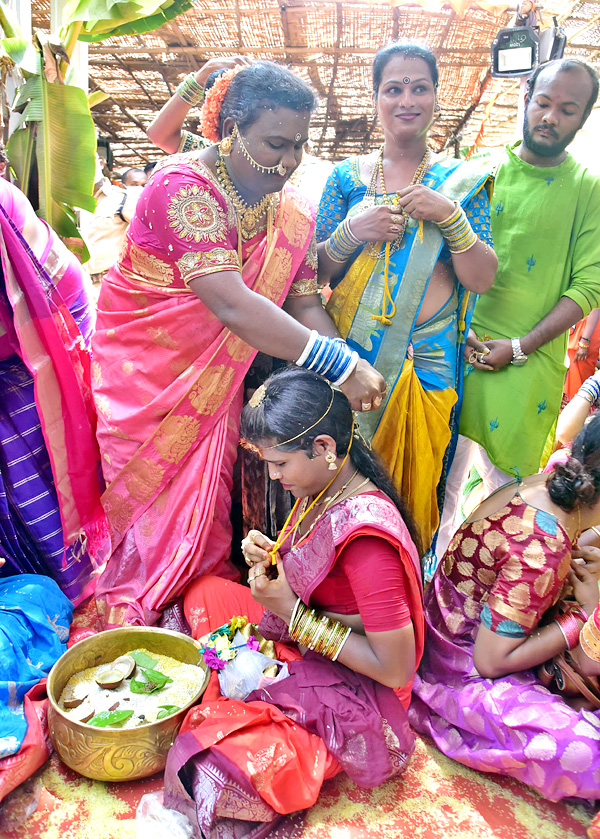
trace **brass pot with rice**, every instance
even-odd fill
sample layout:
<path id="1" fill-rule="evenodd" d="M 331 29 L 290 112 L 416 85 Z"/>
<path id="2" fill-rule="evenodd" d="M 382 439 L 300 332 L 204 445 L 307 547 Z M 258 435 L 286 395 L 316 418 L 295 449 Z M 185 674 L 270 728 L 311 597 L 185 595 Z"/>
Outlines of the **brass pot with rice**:
<path id="1" fill-rule="evenodd" d="M 206 687 L 210 674 L 194 641 L 184 634 L 154 627 L 124 627 L 103 632 L 74 644 L 56 663 L 48 676 L 47 689 L 49 700 L 48 723 L 54 749 L 65 764 L 83 776 L 100 781 L 126 781 L 149 776 L 163 770 L 167 756 L 187 710 L 199 700 Z"/>

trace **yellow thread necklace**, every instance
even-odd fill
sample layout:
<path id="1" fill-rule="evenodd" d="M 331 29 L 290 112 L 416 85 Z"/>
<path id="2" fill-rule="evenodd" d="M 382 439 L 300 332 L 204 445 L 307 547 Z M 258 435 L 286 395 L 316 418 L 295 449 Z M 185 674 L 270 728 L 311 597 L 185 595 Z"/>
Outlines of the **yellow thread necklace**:
<path id="1" fill-rule="evenodd" d="M 339 476 L 344 466 L 348 459 L 352 445 L 355 420 L 353 414 L 353 419 L 349 447 L 337 473 L 332 478 L 303 513 L 299 517 L 297 522 L 285 533 L 300 504 L 303 499 L 297 499 L 291 510 L 277 539 L 270 552 L 272 565 L 276 565 L 276 554 L 289 537 L 295 534 L 301 523 L 311 511 Z"/>
<path id="2" fill-rule="evenodd" d="M 389 288 L 389 268 L 390 254 L 399 249 L 403 238 L 408 221 L 408 216 L 403 212 L 401 216 L 401 227 L 396 238 L 393 242 L 386 242 L 382 251 L 379 243 L 366 243 L 365 249 L 369 256 L 375 259 L 384 259 L 384 291 L 381 314 L 371 316 L 371 318 L 385 325 L 390 325 L 396 312 L 396 307 Z M 383 163 L 384 145 L 379 150 L 377 162 L 374 167 L 369 185 L 365 194 L 365 204 L 374 206 L 377 202 L 377 181 L 380 180 L 383 202 L 385 204 L 398 204 L 400 194 L 396 192 L 394 197 L 389 201 L 385 183 Z M 411 186 L 421 183 L 429 168 L 431 152 L 428 147 L 409 185 Z M 421 242 L 423 237 L 422 231 L 423 227 L 422 221 L 419 220 L 419 235 Z M 388 313 L 388 302 L 392 308 Z"/>

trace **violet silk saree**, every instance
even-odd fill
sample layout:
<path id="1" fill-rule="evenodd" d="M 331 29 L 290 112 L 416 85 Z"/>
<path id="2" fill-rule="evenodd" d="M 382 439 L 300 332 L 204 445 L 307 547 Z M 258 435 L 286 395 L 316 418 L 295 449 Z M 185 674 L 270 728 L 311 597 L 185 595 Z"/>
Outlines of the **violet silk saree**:
<path id="1" fill-rule="evenodd" d="M 286 624 L 254 601 L 248 588 L 223 580 L 207 577 L 192 584 L 183 601 L 195 638 L 215 629 L 236 614 L 244 614 L 254 623 L 261 619 L 259 627 L 265 638 L 275 641 L 276 658 L 288 662 L 290 676 L 250 694 L 245 702 L 221 698 L 209 687 L 201 705 L 191 709 L 169 754 L 165 775 L 165 805 L 182 811 L 209 839 L 252 839 L 300 836 L 304 810 L 316 803 L 323 781 L 344 770 L 360 787 L 373 788 L 403 772 L 414 749 L 414 737 L 406 719 L 411 683 L 396 691 L 342 665 L 309 651 L 303 656 L 289 637 Z M 419 556 L 398 511 L 389 500 L 362 494 L 334 506 L 306 541 L 291 550 L 281 549 L 287 581 L 306 604 L 313 591 L 330 573 L 340 552 L 350 540 L 366 533 L 383 538 L 397 549 L 407 580 L 407 594 L 414 628 L 417 665 L 423 652 L 423 619 Z"/>
<path id="2" fill-rule="evenodd" d="M 211 171 L 201 162 L 202 151 L 171 156 L 157 166 L 139 200 L 119 261 L 103 280 L 93 351 L 93 386 L 98 415 L 98 437 L 107 489 L 102 499 L 110 527 L 112 553 L 96 591 L 98 609 L 105 626 L 154 623 L 165 606 L 181 594 L 192 579 L 201 574 L 237 576 L 230 562 L 230 499 L 238 441 L 243 382 L 256 351 L 226 328 L 187 286 L 191 280 L 220 271 L 240 271 L 246 286 L 281 307 L 293 282 L 315 277 L 314 214 L 307 202 L 288 186 L 282 191 L 271 237 L 263 230 L 242 244 L 242 266 L 239 262 L 235 210 Z"/>
<path id="3" fill-rule="evenodd" d="M 0 178 L 0 253 L 2 273 L 0 280 L 0 554 L 5 561 L 0 574 L 4 576 L 25 573 L 46 575 L 54 579 L 70 600 L 77 604 L 84 596 L 96 563 L 94 557 L 105 539 L 106 525 L 100 502 L 102 483 L 96 437 L 88 346 L 93 325 L 92 312 L 79 263 L 49 227 L 37 217 L 22 191 Z"/>
<path id="4" fill-rule="evenodd" d="M 531 669 L 493 679 L 482 678 L 473 665 L 474 644 L 480 624 L 506 637 L 529 637 L 561 594 L 570 567 L 571 541 L 555 517 L 524 502 L 518 492 L 505 507 L 486 518 L 464 523 L 454 537 L 428 588 L 425 603 L 426 636 L 425 653 L 413 686 L 413 700 L 408 717 L 417 730 L 431 737 L 442 753 L 476 770 L 508 775 L 530 785 L 551 801 L 569 797 L 598 799 L 600 789 L 600 711 L 573 710 L 562 697 L 549 692 Z"/>

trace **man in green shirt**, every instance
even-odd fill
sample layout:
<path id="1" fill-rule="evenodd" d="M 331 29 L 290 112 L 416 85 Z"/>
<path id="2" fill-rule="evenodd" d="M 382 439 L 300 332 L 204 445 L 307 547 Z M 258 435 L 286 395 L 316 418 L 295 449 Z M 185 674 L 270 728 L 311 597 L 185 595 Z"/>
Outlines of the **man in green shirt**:
<path id="1" fill-rule="evenodd" d="M 468 359 L 457 449 L 447 482 L 445 503 L 436 552 L 439 558 L 462 520 L 461 490 L 473 466 L 484 483 L 484 497 L 510 479 L 538 472 L 547 439 L 552 433 L 561 402 L 568 329 L 600 304 L 600 180 L 565 151 L 587 118 L 598 96 L 598 78 L 592 67 L 575 59 L 562 59 L 538 67 L 529 80 L 525 103 L 523 141 L 507 148 L 497 168 L 491 207 L 493 237 L 499 263 L 494 286 L 476 302 L 466 354 Z"/>

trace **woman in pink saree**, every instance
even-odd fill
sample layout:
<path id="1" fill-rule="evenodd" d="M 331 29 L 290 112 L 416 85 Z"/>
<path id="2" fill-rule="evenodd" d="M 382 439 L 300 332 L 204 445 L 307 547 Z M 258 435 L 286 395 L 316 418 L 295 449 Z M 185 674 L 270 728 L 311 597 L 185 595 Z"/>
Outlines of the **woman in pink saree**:
<path id="1" fill-rule="evenodd" d="M 120 259 L 103 281 L 94 344 L 94 394 L 99 415 L 98 435 L 107 487 L 103 500 L 111 531 L 112 553 L 97 589 L 98 612 L 105 626 L 154 623 L 165 606 L 176 599 L 195 576 L 208 573 L 233 578 L 236 573 L 228 561 L 231 538 L 229 512 L 244 378 L 257 351 L 309 365 L 325 358 L 340 359 L 323 374 L 339 382 L 356 407 L 373 405 L 381 396 L 382 378 L 366 364 L 356 362 L 323 310 L 317 288 L 313 210 L 286 183 L 300 161 L 315 97 L 310 88 L 284 68 L 260 62 L 219 75 L 205 98 L 204 133 L 221 142 L 211 148 L 166 158 L 155 169 L 137 205 Z"/>

